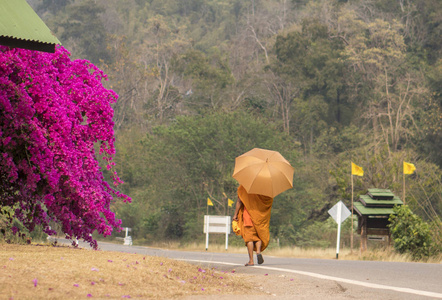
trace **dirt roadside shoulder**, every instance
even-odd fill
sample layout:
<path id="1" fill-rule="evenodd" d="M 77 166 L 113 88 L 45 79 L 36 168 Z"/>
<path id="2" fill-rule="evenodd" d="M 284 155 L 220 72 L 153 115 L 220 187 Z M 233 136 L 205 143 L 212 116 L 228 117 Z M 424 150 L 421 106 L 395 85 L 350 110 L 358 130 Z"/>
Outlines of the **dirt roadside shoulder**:
<path id="1" fill-rule="evenodd" d="M 292 299 L 327 300 L 359 299 L 366 300 L 378 299 L 391 300 L 420 300 L 431 299 L 430 297 L 420 296 L 411 294 L 396 292 L 388 290 L 368 288 L 350 284 L 342 283 L 330 280 L 325 280 L 299 275 L 279 275 L 265 274 L 251 275 L 238 272 L 234 275 L 251 286 L 250 293 L 246 294 L 212 295 L 199 295 L 189 296 L 183 299 L 191 300 L 194 299 L 216 299 L 227 300 L 238 299 L 245 300 L 268 299 L 270 298 L 286 300 Z"/>

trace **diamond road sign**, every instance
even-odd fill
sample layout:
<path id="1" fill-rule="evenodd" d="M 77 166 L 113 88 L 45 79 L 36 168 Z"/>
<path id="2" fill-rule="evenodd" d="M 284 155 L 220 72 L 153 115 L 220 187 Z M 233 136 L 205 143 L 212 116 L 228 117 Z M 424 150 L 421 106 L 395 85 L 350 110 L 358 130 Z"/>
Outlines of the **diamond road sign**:
<path id="1" fill-rule="evenodd" d="M 351 213 L 348 209 L 343 203 L 344 202 L 340 201 L 338 203 L 331 208 L 328 212 L 332 217 L 338 224 L 341 223 L 351 215 Z"/>

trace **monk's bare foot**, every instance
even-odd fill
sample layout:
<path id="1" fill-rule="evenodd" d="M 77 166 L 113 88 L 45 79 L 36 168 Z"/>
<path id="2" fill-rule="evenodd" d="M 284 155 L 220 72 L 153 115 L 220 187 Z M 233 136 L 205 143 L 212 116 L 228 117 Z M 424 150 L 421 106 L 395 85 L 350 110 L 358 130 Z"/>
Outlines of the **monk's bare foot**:
<path id="1" fill-rule="evenodd" d="M 254 266 L 254 262 L 249 262 L 244 265 L 246 266 Z"/>

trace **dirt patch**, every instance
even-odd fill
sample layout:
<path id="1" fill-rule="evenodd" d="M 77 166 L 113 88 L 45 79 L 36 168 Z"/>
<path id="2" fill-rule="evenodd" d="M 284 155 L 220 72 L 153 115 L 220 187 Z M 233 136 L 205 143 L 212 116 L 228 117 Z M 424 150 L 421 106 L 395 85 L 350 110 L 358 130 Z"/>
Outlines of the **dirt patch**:
<path id="1" fill-rule="evenodd" d="M 234 299 L 249 300 L 279 299 L 286 300 L 298 299 L 319 300 L 329 299 L 338 300 L 347 300 L 351 299 L 366 300 L 378 299 L 395 300 L 430 299 L 426 297 L 402 293 L 379 289 L 371 289 L 349 284 L 345 284 L 330 280 L 322 280 L 306 276 L 268 275 L 252 275 L 236 274 L 237 277 L 252 289 L 240 295 L 190 295 L 183 298 L 188 300 L 199 299 L 213 299 L 230 300 Z"/>

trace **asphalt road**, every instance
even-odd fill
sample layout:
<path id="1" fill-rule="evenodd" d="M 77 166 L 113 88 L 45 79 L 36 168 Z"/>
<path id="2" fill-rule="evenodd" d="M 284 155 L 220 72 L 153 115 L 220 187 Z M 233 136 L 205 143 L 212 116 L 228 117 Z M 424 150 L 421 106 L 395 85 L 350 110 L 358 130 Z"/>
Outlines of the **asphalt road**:
<path id="1" fill-rule="evenodd" d="M 273 257 L 264 255 L 265 264 L 252 267 L 244 267 L 244 264 L 248 259 L 246 254 L 220 253 L 202 251 L 198 252 L 168 250 L 137 246 L 126 246 L 118 244 L 99 242 L 99 248 L 104 251 L 115 251 L 142 254 L 152 256 L 166 257 L 221 269 L 230 270 L 234 269 L 238 272 L 246 274 L 295 274 L 321 280 L 328 280 L 370 289 L 377 289 L 407 295 L 407 299 L 421 298 L 436 299 L 442 298 L 442 264 L 413 263 L 341 260 L 331 259 L 310 259 Z M 83 248 L 89 248 L 88 244 L 80 242 L 79 246 Z M 71 243 L 66 240 L 58 239 L 62 243 Z"/>

